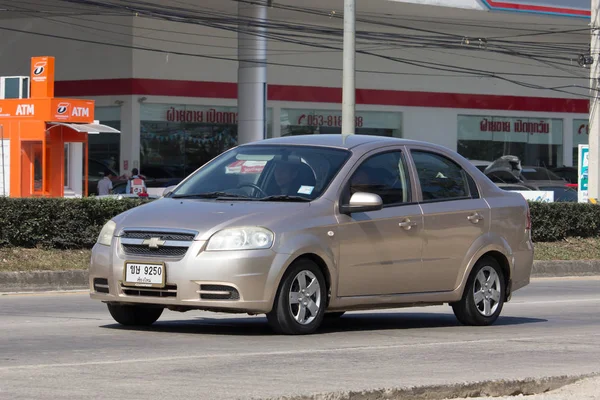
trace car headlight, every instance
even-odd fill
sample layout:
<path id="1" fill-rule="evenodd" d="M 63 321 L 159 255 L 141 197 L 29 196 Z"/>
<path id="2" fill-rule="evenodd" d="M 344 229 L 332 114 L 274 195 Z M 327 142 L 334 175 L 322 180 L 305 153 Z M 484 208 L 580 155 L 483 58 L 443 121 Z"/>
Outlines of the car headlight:
<path id="1" fill-rule="evenodd" d="M 97 243 L 102 244 L 100 245 L 110 246 L 112 242 L 112 238 L 114 234 L 114 232 L 116 228 L 116 223 L 111 220 L 105 224 L 100 233 L 98 238 Z"/>
<path id="2" fill-rule="evenodd" d="M 213 235 L 209 240 L 207 247 L 207 251 L 219 251 L 246 250 L 267 249 L 272 246 L 274 238 L 274 233 L 267 229 L 258 227 L 241 227 L 222 230 Z"/>

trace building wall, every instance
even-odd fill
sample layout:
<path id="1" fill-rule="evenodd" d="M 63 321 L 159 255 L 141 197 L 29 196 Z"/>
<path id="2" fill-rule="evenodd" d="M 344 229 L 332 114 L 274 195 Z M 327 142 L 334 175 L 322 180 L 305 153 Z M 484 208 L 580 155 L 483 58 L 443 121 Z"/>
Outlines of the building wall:
<path id="1" fill-rule="evenodd" d="M 85 15 L 66 19 L 61 17 L 47 18 L 34 18 L 2 19 L 2 27 L 25 31 L 29 33 L 2 31 L 2 41 L 0 45 L 0 76 L 29 75 L 30 58 L 36 56 L 54 56 L 56 60 L 56 81 L 126 78 L 132 77 L 133 56 L 130 48 L 132 41 L 131 17 L 93 16 Z M 115 43 L 124 48 L 95 44 L 89 42 Z"/>
<path id="2" fill-rule="evenodd" d="M 563 71 L 549 63 L 528 58 L 491 52 L 474 44 L 462 46 L 463 50 L 453 48 L 424 50 L 400 48 L 396 45 L 357 45 L 357 49 L 373 52 L 381 56 L 357 54 L 356 61 L 357 75 L 356 88 L 432 92 L 488 94 L 569 98 L 577 96 L 557 91 L 535 89 L 495 78 L 473 76 L 462 72 L 457 73 L 442 71 L 435 69 L 460 66 L 479 71 L 482 76 L 501 71 L 506 74 L 542 75 L 537 77 L 515 75 L 508 78 L 530 85 L 545 87 L 571 86 L 574 82 L 586 85 L 585 77 L 587 72 L 582 69 L 578 77 Z M 134 43 L 140 47 L 151 47 L 161 52 L 134 51 L 134 76 L 141 78 L 185 80 L 215 82 L 237 82 L 237 62 L 211 59 L 206 57 L 217 57 L 235 59 L 237 55 L 237 37 L 235 33 L 201 26 L 135 18 L 134 23 Z M 279 42 L 271 40 L 268 46 L 268 75 L 269 84 L 329 87 L 342 87 L 342 50 L 322 48 Z M 487 34 L 480 28 L 463 28 L 459 31 L 467 37 L 481 37 Z M 582 39 L 565 34 L 557 35 L 556 42 Z M 326 43 L 313 40 L 318 45 L 341 48 L 341 43 Z M 572 92 L 587 96 L 587 90 L 570 88 Z M 569 76 L 569 79 L 549 79 L 547 75 Z M 427 69 L 406 64 L 413 62 L 424 63 Z M 458 36 L 451 45 L 461 45 L 462 39 Z M 383 71 L 389 74 L 369 73 L 359 71 Z M 425 30 L 429 24 L 423 23 L 417 27 Z M 407 62 L 393 61 L 382 57 L 401 59 Z M 399 33 L 398 29 L 387 29 L 388 33 Z M 293 67 L 293 65 L 319 67 L 315 68 Z M 367 29 L 371 26 L 363 24 L 360 28 Z M 330 26 L 341 28 L 339 22 Z M 387 32 L 379 26 L 378 31 Z"/>

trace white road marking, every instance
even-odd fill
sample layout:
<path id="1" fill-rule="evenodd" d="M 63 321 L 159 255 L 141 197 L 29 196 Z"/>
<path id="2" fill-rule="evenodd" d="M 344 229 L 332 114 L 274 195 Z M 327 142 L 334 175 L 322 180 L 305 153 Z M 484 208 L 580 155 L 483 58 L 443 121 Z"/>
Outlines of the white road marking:
<path id="1" fill-rule="evenodd" d="M 511 301 L 508 303 L 506 303 L 507 306 L 512 304 L 525 305 L 553 304 L 570 303 L 575 303 L 596 302 L 600 302 L 600 297 L 595 298 L 584 298 L 580 299 L 560 300 L 533 301 Z"/>
<path id="2" fill-rule="evenodd" d="M 170 362 L 174 361 L 231 358 L 248 357 L 271 356 L 299 355 L 306 356 L 306 350 L 291 350 L 287 351 L 255 352 L 237 353 L 221 353 L 197 355 L 165 357 L 128 359 L 73 363 L 38 364 L 10 366 L 0 367 L 0 371 L 5 371 L 19 369 L 39 369 L 65 367 L 76 367 L 138 363 Z M 326 354 L 339 353 L 351 351 L 370 351 L 422 347 L 420 348 L 452 345 L 466 345 L 508 342 L 520 342 L 529 341 L 538 342 L 542 340 L 564 339 L 566 336 L 538 336 L 528 337 L 512 337 L 505 339 L 498 338 L 490 339 L 480 339 L 457 341 L 437 342 L 371 346 L 361 346 L 311 350 L 309 354 Z M 589 339 L 592 337 L 600 337 L 600 333 L 594 334 L 568 335 L 570 339 L 581 337 Z"/>

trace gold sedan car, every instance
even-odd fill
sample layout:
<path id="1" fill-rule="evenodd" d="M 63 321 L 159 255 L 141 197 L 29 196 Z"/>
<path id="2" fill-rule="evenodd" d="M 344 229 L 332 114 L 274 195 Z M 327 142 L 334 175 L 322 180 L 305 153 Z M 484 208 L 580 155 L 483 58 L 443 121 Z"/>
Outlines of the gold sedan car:
<path id="1" fill-rule="evenodd" d="M 174 311 L 205 310 L 236 313 L 265 314 L 275 331 L 287 334 L 306 334 L 315 332 L 325 318 L 335 318 L 347 311 L 372 309 L 449 304 L 460 322 L 467 325 L 488 325 L 494 323 L 514 291 L 529 284 L 533 260 L 529 207 L 522 195 L 501 190 L 467 160 L 449 149 L 428 143 L 375 136 L 309 135 L 266 140 L 235 147 L 209 162 L 159 199 L 116 216 L 104 226 L 94 247 L 89 274 L 91 297 L 106 303 L 113 318 L 123 325 L 150 325 L 158 319 L 165 308 Z"/>

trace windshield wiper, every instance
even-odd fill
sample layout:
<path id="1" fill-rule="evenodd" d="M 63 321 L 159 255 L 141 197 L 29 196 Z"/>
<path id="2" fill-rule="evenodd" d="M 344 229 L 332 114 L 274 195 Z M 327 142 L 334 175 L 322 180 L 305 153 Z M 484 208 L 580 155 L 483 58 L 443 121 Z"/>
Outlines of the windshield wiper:
<path id="1" fill-rule="evenodd" d="M 210 192 L 193 194 L 189 194 L 173 195 L 172 198 L 195 198 L 218 199 L 251 199 L 250 197 L 243 195 L 217 191 L 213 192 Z"/>
<path id="2" fill-rule="evenodd" d="M 312 200 L 310 199 L 298 196 L 280 195 L 272 195 L 274 196 L 269 196 L 258 199 L 258 201 L 286 201 L 305 202 L 309 202 Z"/>

